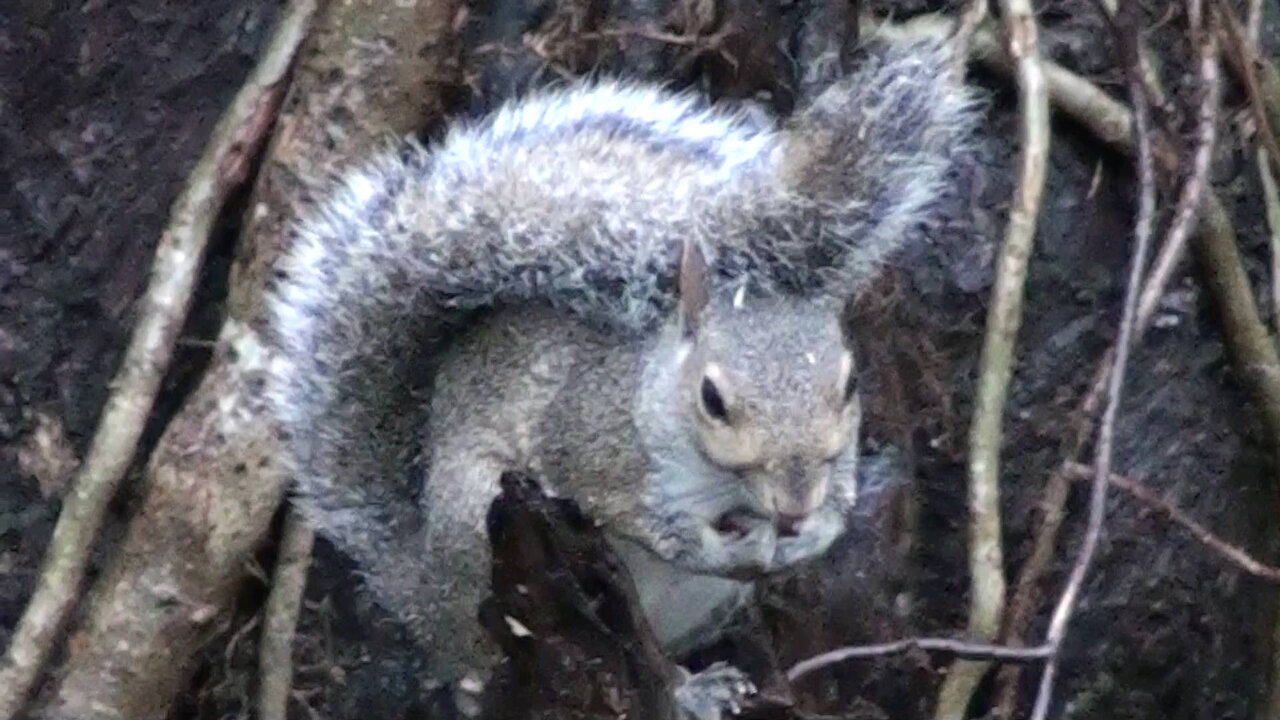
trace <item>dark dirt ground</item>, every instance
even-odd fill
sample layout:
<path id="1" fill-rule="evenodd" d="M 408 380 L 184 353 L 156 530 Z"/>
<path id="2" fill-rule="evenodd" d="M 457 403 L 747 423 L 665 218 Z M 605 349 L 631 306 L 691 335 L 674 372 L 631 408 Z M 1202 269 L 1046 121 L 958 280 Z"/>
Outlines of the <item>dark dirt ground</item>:
<path id="1" fill-rule="evenodd" d="M 219 114 L 247 71 L 279 5 L 236 0 L 177 5 L 155 1 L 68 4 L 29 0 L 0 11 L 0 360 L 0 645 L 19 617 L 57 510 L 56 487 L 44 489 L 18 456 L 44 418 L 60 427 L 77 457 L 84 452 L 124 343 L 169 206 Z M 1008 202 L 1015 130 L 1011 96 L 1002 82 L 978 74 L 974 79 L 995 90 L 988 136 L 962 183 L 973 193 L 948 225 L 899 263 L 881 318 L 888 341 L 877 358 L 870 436 L 907 451 L 919 513 L 915 530 L 885 514 L 853 534 L 821 564 L 776 582 L 767 611 L 784 664 L 838 644 L 887 640 L 912 633 L 951 634 L 964 625 L 966 592 L 964 443 L 994 250 Z M 1064 664 L 1061 717 L 1250 718 L 1261 708 L 1276 608 L 1275 590 L 1221 562 L 1178 528 L 1114 494 L 1104 544 L 1071 632 Z M 1007 420 L 1004 482 L 1005 538 L 1010 578 L 1025 559 L 1040 491 L 1071 431 L 1070 413 L 1114 332 L 1127 256 L 1133 182 L 1128 165 L 1068 125 L 1059 123 Z M 1276 490 L 1256 419 L 1232 377 L 1212 312 L 1198 283 L 1188 276 L 1167 297 L 1161 320 L 1133 361 L 1115 467 L 1150 483 L 1208 526 L 1262 558 L 1277 558 Z M 298 717 L 404 717 L 414 710 L 419 677 L 411 649 L 358 591 L 345 563 L 321 543 L 297 647 Z M 800 688 L 815 708 L 831 713 L 855 706 L 886 717 L 927 717 L 942 663 L 910 657 L 852 663 L 804 682 Z M 265 589 L 255 579 L 174 716 L 206 718 L 248 716 L 257 606 Z M 1257 287 L 1264 288 L 1266 255 L 1256 171 L 1233 130 L 1241 99 L 1235 89 L 1227 94 L 1226 140 L 1213 179 L 1235 218 Z M 1088 2 L 1059 0 L 1038 4 L 1049 56 L 1120 92 L 1103 30 Z M 206 360 L 206 341 L 217 327 L 237 214 L 232 211 L 206 266 L 204 286 L 167 383 L 159 419 L 171 412 Z M 492 3 L 477 16 L 470 47 L 515 35 L 528 19 L 522 3 Z M 477 54 L 478 86 L 489 99 L 521 85 L 534 68 L 526 59 L 485 60 Z M 631 67 L 733 89 L 714 62 L 673 70 L 672 57 L 657 51 L 628 56 Z M 1148 39 L 1172 60 L 1165 77 L 1180 85 L 1177 22 L 1169 22 Z M 1068 507 L 1068 553 L 1078 543 L 1085 495 L 1077 490 Z M 935 8 L 933 1 L 886 2 L 900 16 Z M 1280 51 L 1274 7 L 1269 7 L 1268 52 Z M 1068 561 L 1061 551 L 1047 591 L 1060 587 Z M 643 16 L 654 3 L 637 3 L 629 11 Z M 128 512 L 127 489 L 116 516 Z"/>

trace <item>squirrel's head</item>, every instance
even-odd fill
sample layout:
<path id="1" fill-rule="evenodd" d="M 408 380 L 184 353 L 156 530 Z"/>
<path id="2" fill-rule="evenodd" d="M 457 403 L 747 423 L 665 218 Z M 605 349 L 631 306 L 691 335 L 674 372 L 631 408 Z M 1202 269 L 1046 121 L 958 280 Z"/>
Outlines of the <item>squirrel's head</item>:
<path id="1" fill-rule="evenodd" d="M 811 299 L 749 295 L 745 287 L 715 297 L 708 295 L 704 260 L 695 244 L 689 243 L 681 261 L 679 320 L 684 352 L 679 354 L 676 409 L 691 445 L 706 468 L 734 489 L 706 520 L 728 546 L 752 536 L 765 545 L 757 570 L 766 571 L 823 552 L 843 527 L 843 515 L 853 500 L 861 413 L 856 360 L 840 309 Z M 750 572 L 751 568 L 733 568 L 732 572 Z"/>

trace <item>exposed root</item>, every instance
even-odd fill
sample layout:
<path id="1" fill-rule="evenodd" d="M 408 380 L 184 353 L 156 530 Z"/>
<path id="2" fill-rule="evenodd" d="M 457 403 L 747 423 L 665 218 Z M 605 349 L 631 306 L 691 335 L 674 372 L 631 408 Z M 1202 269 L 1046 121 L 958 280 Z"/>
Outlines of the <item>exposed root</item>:
<path id="1" fill-rule="evenodd" d="M 264 609 L 264 620 L 259 652 L 258 720 L 285 720 L 293 676 L 292 650 L 299 612 L 301 608 L 314 541 L 314 532 L 299 515 L 289 509 L 286 516 L 269 596 Z"/>

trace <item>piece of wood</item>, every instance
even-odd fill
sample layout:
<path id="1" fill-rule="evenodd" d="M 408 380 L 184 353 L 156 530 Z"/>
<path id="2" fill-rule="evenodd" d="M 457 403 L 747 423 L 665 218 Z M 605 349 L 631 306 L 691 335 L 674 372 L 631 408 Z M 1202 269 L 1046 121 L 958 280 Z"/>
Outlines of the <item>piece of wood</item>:
<path id="1" fill-rule="evenodd" d="M 641 611 L 634 587 L 622 564 L 607 547 L 601 531 L 569 501 L 546 498 L 530 478 L 508 473 L 502 480 L 503 492 L 490 509 L 488 525 L 494 557 L 492 576 L 493 595 L 481 607 L 482 622 L 508 658 L 485 691 L 485 717 L 489 720 L 548 717 L 614 718 L 622 715 L 658 719 L 677 717 L 670 690 L 678 677 L 677 669 L 662 655 Z"/>
<path id="2" fill-rule="evenodd" d="M 492 595 L 481 606 L 481 621 L 507 657 L 486 688 L 483 696 L 484 720 L 510 720 L 536 718 L 604 718 L 631 717 L 661 720 L 680 717 L 671 693 L 682 673 L 663 653 L 644 617 L 632 579 L 598 527 L 569 500 L 547 498 L 532 478 L 510 472 L 502 478 L 503 491 L 491 507 L 487 522 L 493 554 Z M 782 677 L 771 651 L 738 640 L 734 660 L 761 688 Z M 739 717 L 760 720 L 786 720 L 797 717 L 790 708 L 788 687 L 756 695 Z"/>

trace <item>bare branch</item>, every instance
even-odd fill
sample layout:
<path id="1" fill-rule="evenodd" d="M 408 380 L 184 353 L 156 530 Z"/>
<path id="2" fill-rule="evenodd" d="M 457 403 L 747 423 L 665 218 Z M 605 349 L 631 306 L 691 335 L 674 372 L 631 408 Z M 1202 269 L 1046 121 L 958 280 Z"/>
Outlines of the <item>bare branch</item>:
<path id="1" fill-rule="evenodd" d="M 1172 223 L 1163 244 L 1144 285 L 1138 308 L 1136 332 L 1139 341 L 1149 327 L 1159 302 L 1184 253 L 1187 240 L 1196 226 L 1199 212 L 1206 187 L 1216 139 L 1216 130 L 1221 91 L 1221 75 L 1219 67 L 1217 34 L 1211 29 L 1209 33 L 1202 33 L 1198 48 L 1199 91 L 1200 99 L 1197 110 L 1196 144 L 1193 155 L 1191 171 L 1181 188 Z"/>
<path id="2" fill-rule="evenodd" d="M 262 635 L 259 652 L 259 675 L 258 720 L 286 720 L 288 700 L 292 686 L 293 671 L 292 658 L 293 641 L 304 594 L 314 539 L 314 532 L 297 513 L 290 509 L 286 515 L 270 593 L 265 605 Z"/>
<path id="3" fill-rule="evenodd" d="M 956 26 L 952 41 L 956 46 L 956 61 L 959 66 L 955 70 L 962 73 L 967 62 L 968 48 L 973 35 L 977 28 L 985 22 L 989 14 L 989 0 L 969 0 Z"/>
<path id="4" fill-rule="evenodd" d="M 793 682 L 820 669 L 849 660 L 900 654 L 914 650 L 938 652 L 975 660 L 1024 663 L 1041 661 L 1049 657 L 1053 648 L 1047 645 L 1026 648 L 977 643 L 947 638 L 910 638 L 874 645 L 845 647 L 818 655 L 795 664 L 787 673 L 788 680 Z"/>
<path id="5" fill-rule="evenodd" d="M 1135 245 L 1129 274 L 1117 343 L 1116 359 L 1109 378 L 1106 404 L 1098 436 L 1087 526 L 1083 544 L 1050 621 L 1046 641 L 1054 651 L 1045 666 L 1031 718 L 1035 720 L 1044 720 L 1048 715 L 1062 643 L 1099 543 L 1105 518 L 1106 492 L 1111 473 L 1115 426 L 1123 391 L 1123 385 L 1129 357 L 1134 338 L 1138 299 L 1152 237 L 1156 199 L 1156 183 L 1148 100 L 1140 63 L 1141 34 L 1140 15 L 1135 2 L 1126 7 L 1129 22 L 1124 23 L 1126 66 L 1135 122 L 1140 188 L 1139 204 L 1135 226 Z"/>
<path id="6" fill-rule="evenodd" d="M 1271 298 L 1273 314 L 1280 332 L 1280 192 L 1277 188 L 1274 172 L 1280 168 L 1280 162 L 1269 161 L 1268 152 L 1272 153 L 1271 157 L 1280 156 L 1280 149 L 1276 148 L 1275 138 L 1271 135 L 1268 113 L 1262 98 L 1257 96 L 1261 91 L 1256 73 L 1252 72 L 1247 58 L 1257 58 L 1264 64 L 1268 64 L 1262 57 L 1258 47 L 1262 18 L 1262 5 L 1260 0 L 1249 0 L 1245 31 L 1248 44 L 1231 52 L 1232 62 L 1250 96 L 1250 103 L 1253 108 L 1259 143 L 1255 158 L 1262 188 L 1271 257 Z M 1230 24 L 1229 17 L 1224 24 Z"/>
<path id="7" fill-rule="evenodd" d="M 187 313 L 212 228 L 230 192 L 245 181 L 250 165 L 273 120 L 286 85 L 287 75 L 316 7 L 316 0 L 295 0 L 290 6 L 253 73 L 212 132 L 209 143 L 172 208 L 169 223 L 157 246 L 150 282 L 140 303 L 139 317 L 92 442 L 59 515 L 37 588 L 17 626 L 0 671 L 0 718 L 13 719 L 27 698 L 78 596 L 92 545 L 101 527 L 108 504 L 132 460 Z"/>
<path id="8" fill-rule="evenodd" d="M 969 560 L 971 577 L 968 633 L 972 638 L 989 639 L 998 634 L 1004 607 L 1005 586 L 1001 532 L 999 476 L 1003 416 L 1015 353 L 1015 340 L 1020 324 L 1027 267 L 1034 243 L 1046 173 L 1051 133 L 1047 89 L 1039 55 L 1036 24 L 1030 0 L 1001 0 L 1009 53 L 1016 64 L 1019 89 L 1019 111 L 1022 120 L 1020 170 L 989 308 L 970 437 L 969 484 L 970 536 Z M 973 693 L 990 664 L 984 662 L 955 662 L 940 692 L 935 714 L 936 720 L 962 720 Z"/>
<path id="9" fill-rule="evenodd" d="M 1169 99 L 1157 72 L 1150 51 L 1144 46 L 1139 47 L 1139 61 L 1143 82 L 1145 83 L 1151 104 L 1157 107 L 1166 107 L 1169 103 Z M 1114 22 L 1118 12 L 1117 0 L 1097 0 L 1096 4 L 1107 17 Z M 1192 11 L 1194 15 L 1199 16 L 1199 0 L 1189 0 L 1198 7 Z"/>
<path id="10" fill-rule="evenodd" d="M 1276 330 L 1280 333 L 1280 197 L 1274 173 L 1280 170 L 1280 161 L 1272 162 L 1268 157 L 1277 158 L 1280 154 L 1272 131 L 1273 119 L 1280 118 L 1280 98 L 1270 95 L 1270 104 L 1261 103 L 1258 94 L 1261 90 L 1258 74 L 1246 58 L 1256 58 L 1263 75 L 1273 79 L 1277 77 L 1274 66 L 1263 57 L 1258 46 L 1263 16 L 1262 0 L 1249 0 L 1245 34 L 1248 42 L 1228 55 L 1247 89 L 1254 114 L 1259 143 L 1255 151 L 1256 163 L 1260 178 L 1271 257 L 1270 280 L 1272 311 L 1277 325 Z M 1280 717 L 1280 613 L 1277 613 L 1272 632 L 1272 651 L 1269 687 L 1261 717 Z M 1229 25 L 1232 19 L 1229 15 L 1223 25 Z"/>
<path id="11" fill-rule="evenodd" d="M 1246 29 L 1242 29 L 1231 8 L 1225 6 L 1221 8 L 1223 19 L 1221 31 L 1226 41 L 1228 61 L 1246 91 L 1255 120 L 1257 137 L 1261 146 L 1256 155 L 1261 179 L 1272 253 L 1272 302 L 1274 308 L 1280 308 L 1280 198 L 1277 194 L 1273 170 L 1280 167 L 1280 148 L 1275 135 L 1276 126 L 1280 121 L 1280 84 L 1275 66 L 1262 57 L 1257 45 L 1262 17 L 1262 8 L 1259 2 L 1250 2 Z"/>
<path id="12" fill-rule="evenodd" d="M 1191 172 L 1182 185 L 1172 224 L 1143 286 L 1138 308 L 1135 331 L 1139 342 L 1152 322 L 1156 308 L 1184 255 L 1188 238 L 1195 227 L 1205 189 L 1216 136 L 1216 124 L 1221 85 L 1215 37 L 1211 33 L 1200 42 L 1200 103 L 1198 107 L 1198 124 Z M 1034 540 L 1032 553 L 1019 575 L 1012 601 L 1004 638 L 1006 643 L 1018 643 L 1024 637 L 1038 601 L 1038 588 L 1052 558 L 1063 518 L 1069 485 L 1064 467 L 1057 470 L 1047 483 L 1041 505 L 1044 514 Z M 1089 438 L 1116 359 L 1117 347 L 1113 344 L 1104 355 L 1076 412 L 1079 424 L 1067 462 L 1080 453 Z M 1008 718 L 1012 715 L 1020 669 L 1015 667 L 1003 670 L 997 716 Z M 1147 77 L 1143 85 L 1150 92 L 1153 80 Z"/>
<path id="13" fill-rule="evenodd" d="M 1252 576 L 1274 582 L 1280 582 L 1280 568 L 1263 563 L 1241 548 L 1226 541 L 1205 527 L 1171 502 L 1163 498 L 1147 485 L 1136 479 L 1113 473 L 1110 477 L 1110 484 L 1119 488 L 1140 502 L 1168 517 L 1171 521 L 1187 530 L 1194 538 L 1234 566 Z M 1067 463 L 1066 468 L 1069 475 L 1076 480 L 1092 479 L 1094 475 L 1092 469 L 1079 463 Z"/>
<path id="14" fill-rule="evenodd" d="M 1060 467 L 1047 481 L 1040 503 L 1040 521 L 1033 540 L 1031 553 L 1023 565 L 1016 582 L 1002 639 L 1005 644 L 1016 646 L 1024 644 L 1032 621 L 1040 605 L 1041 597 L 1041 581 L 1054 556 L 1057 539 L 1066 516 L 1065 508 L 1071 485 L 1069 473 Z M 1011 718 L 1014 713 L 1021 676 L 1021 667 L 1006 667 L 1000 673 L 998 679 L 999 687 L 993 715 L 998 718 Z M 1092 429 L 1092 414 L 1087 426 Z"/>
<path id="15" fill-rule="evenodd" d="M 1280 438 L 1280 358 L 1260 318 L 1236 244 L 1235 230 L 1217 194 L 1206 189 L 1202 202 L 1200 221 L 1191 241 L 1201 268 L 1200 278 L 1212 296 L 1219 314 L 1222 333 L 1236 371 L 1273 438 Z M 1044 62 L 1044 71 L 1053 105 L 1063 116 L 1075 121 L 1094 136 L 1125 155 L 1135 152 L 1130 110 L 1089 81 L 1051 62 Z M 1070 480 L 1065 471 L 1058 471 L 1048 483 L 1045 499 L 1046 515 L 1036 539 L 1035 550 L 1027 568 L 1038 556 L 1051 557 Z M 1014 74 L 1014 65 L 988 26 L 976 30 L 970 48 L 971 59 L 991 72 L 1007 78 Z M 950 32 L 951 21 L 937 15 L 923 15 L 901 24 L 890 24 L 868 16 L 863 22 L 886 36 L 906 38 L 938 35 Z M 1023 581 L 1032 598 L 1040 571 L 1032 578 L 1024 571 L 1011 606 L 1011 622 L 1018 613 Z M 1176 170 L 1175 156 L 1166 149 L 1156 148 L 1155 156 L 1165 174 Z"/>
<path id="16" fill-rule="evenodd" d="M 1280 144 L 1277 140 L 1276 133 L 1280 124 L 1280 75 L 1274 65 L 1262 58 L 1255 43 L 1249 40 L 1245 30 L 1229 6 L 1222 3 L 1215 3 L 1215 15 L 1222 17 L 1217 30 L 1222 38 L 1228 63 L 1244 88 L 1256 123 L 1256 131 L 1261 144 L 1270 153 L 1273 164 L 1280 165 Z"/>

